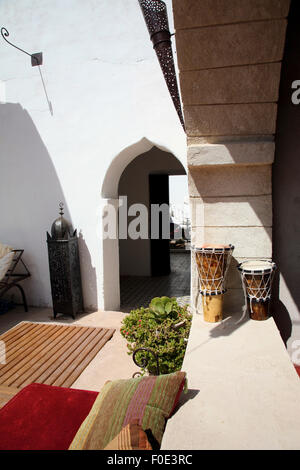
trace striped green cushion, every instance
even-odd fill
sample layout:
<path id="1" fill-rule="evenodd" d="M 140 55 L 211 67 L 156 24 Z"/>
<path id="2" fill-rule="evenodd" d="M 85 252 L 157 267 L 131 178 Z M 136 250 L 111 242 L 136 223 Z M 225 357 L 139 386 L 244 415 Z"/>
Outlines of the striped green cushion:
<path id="1" fill-rule="evenodd" d="M 159 447 L 161 442 L 165 426 L 166 419 L 170 417 L 177 403 L 185 383 L 186 377 L 185 372 L 176 372 L 171 374 L 156 376 L 141 377 L 132 379 L 107 382 L 99 393 L 89 414 L 74 437 L 70 450 L 89 449 L 102 449 L 120 432 L 122 428 L 131 423 L 137 422 L 147 434 L 152 436 Z"/>

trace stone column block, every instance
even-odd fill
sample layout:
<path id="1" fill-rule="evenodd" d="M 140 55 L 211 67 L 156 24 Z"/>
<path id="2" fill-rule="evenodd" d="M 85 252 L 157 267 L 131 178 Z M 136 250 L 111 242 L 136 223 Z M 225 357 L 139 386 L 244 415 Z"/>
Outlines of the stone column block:
<path id="1" fill-rule="evenodd" d="M 285 41 L 285 35 L 287 22 L 284 18 L 275 20 L 251 22 L 218 26 L 212 26 L 204 28 L 181 30 L 176 31 L 176 44 L 178 59 L 179 71 L 194 70 L 243 65 L 277 62 L 282 59 Z"/>
<path id="2" fill-rule="evenodd" d="M 184 106 L 184 112 L 186 129 L 189 136 L 213 136 L 236 135 L 263 135 L 267 134 L 271 135 L 275 134 L 276 128 L 277 104 L 273 103 L 252 103 L 248 104 L 215 105 L 199 106 Z"/>
<path id="3" fill-rule="evenodd" d="M 274 160 L 275 147 L 275 143 L 271 141 L 266 141 L 226 142 L 219 144 L 207 144 L 189 145 L 188 150 L 188 166 L 190 167 L 220 165 L 231 165 L 236 164 L 241 165 L 264 164 L 272 164 Z"/>
<path id="4" fill-rule="evenodd" d="M 192 28 L 220 24 L 225 24 L 268 19 L 287 17 L 289 10 L 290 0 L 207 0 L 173 0 L 173 6 L 175 25 L 176 29 Z"/>
<path id="5" fill-rule="evenodd" d="M 191 242 L 193 246 L 201 246 L 204 244 L 222 244 L 226 245 L 231 244 L 235 246 L 234 255 L 238 257 L 265 258 L 270 258 L 272 255 L 272 227 L 205 227 L 204 232 L 201 227 L 192 230 Z"/>
<path id="6" fill-rule="evenodd" d="M 219 166 L 217 165 L 210 168 L 206 167 L 200 168 L 190 168 L 188 177 L 189 181 L 189 191 L 190 197 L 211 197 L 246 196 L 270 195 L 272 191 L 271 184 L 271 165 L 233 166 Z"/>
<path id="7" fill-rule="evenodd" d="M 247 103 L 270 102 L 276 102 L 278 99 L 278 95 L 281 67 L 281 62 L 276 63 L 264 64 L 246 66 L 221 68 L 205 70 L 182 72 L 180 76 L 181 92 L 182 97 L 185 107 L 189 105 Z"/>
<path id="8" fill-rule="evenodd" d="M 225 197 L 220 197 L 190 198 L 190 205 L 192 224 L 193 227 L 202 226 L 210 227 L 242 226 L 265 226 L 272 227 L 272 199 L 271 195 L 263 195 L 261 196 L 247 196 Z"/>

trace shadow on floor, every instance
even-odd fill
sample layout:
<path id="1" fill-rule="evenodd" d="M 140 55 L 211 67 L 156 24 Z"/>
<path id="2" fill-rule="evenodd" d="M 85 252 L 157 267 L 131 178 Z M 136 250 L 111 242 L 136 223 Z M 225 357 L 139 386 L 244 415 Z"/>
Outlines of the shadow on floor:
<path id="1" fill-rule="evenodd" d="M 196 389 L 188 389 L 186 393 L 184 392 L 181 393 L 180 398 L 173 414 L 174 415 L 176 414 L 179 409 L 189 401 L 195 398 L 200 392 L 200 390 Z"/>

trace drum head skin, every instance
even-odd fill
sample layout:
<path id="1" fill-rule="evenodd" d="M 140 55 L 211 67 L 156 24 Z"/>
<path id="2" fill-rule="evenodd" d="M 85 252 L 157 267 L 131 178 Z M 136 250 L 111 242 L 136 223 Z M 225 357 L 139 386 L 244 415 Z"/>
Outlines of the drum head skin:
<path id="1" fill-rule="evenodd" d="M 207 248 L 211 249 L 216 248 L 230 248 L 230 246 L 228 245 L 223 245 L 219 244 L 221 245 L 215 244 L 205 244 L 200 247 L 201 248 Z"/>
<path id="2" fill-rule="evenodd" d="M 238 266 L 238 269 L 243 272 L 246 273 L 254 274 L 255 273 L 259 274 L 264 273 L 268 273 L 276 269 L 276 267 L 275 263 L 269 260 L 251 260 L 240 263 Z"/>
<path id="3" fill-rule="evenodd" d="M 234 246 L 232 245 L 212 244 L 205 244 L 199 247 L 192 246 L 191 249 L 195 251 L 206 252 L 210 252 L 210 251 L 214 252 L 215 251 L 217 252 L 232 251 L 234 250 Z"/>

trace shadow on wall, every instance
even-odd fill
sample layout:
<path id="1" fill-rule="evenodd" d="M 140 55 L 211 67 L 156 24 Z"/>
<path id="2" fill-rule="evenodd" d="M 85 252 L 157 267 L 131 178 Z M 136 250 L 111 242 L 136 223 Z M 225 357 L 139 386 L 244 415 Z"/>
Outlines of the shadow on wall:
<path id="1" fill-rule="evenodd" d="M 96 271 L 92 264 L 90 253 L 83 236 L 82 232 L 80 230 L 78 243 L 79 247 L 80 262 L 81 270 L 82 283 L 84 302 L 84 308 L 85 312 L 98 311 L 97 287 L 96 275 Z"/>
<path id="2" fill-rule="evenodd" d="M 50 156 L 29 114 L 18 104 L 0 104 L 0 215 L 1 219 L 0 230 L 0 241 L 16 248 L 24 249 L 24 260 L 32 274 L 31 278 L 23 283 L 30 306 L 52 306 L 46 236 L 46 232 L 50 231 L 52 222 L 59 216 L 59 202 L 63 201 L 65 205 L 64 211 L 65 217 L 71 220 L 64 194 Z M 92 285 L 96 286 L 95 278 Z M 91 273 L 91 279 L 96 274 Z M 84 259 L 88 258 L 85 253 Z"/>

